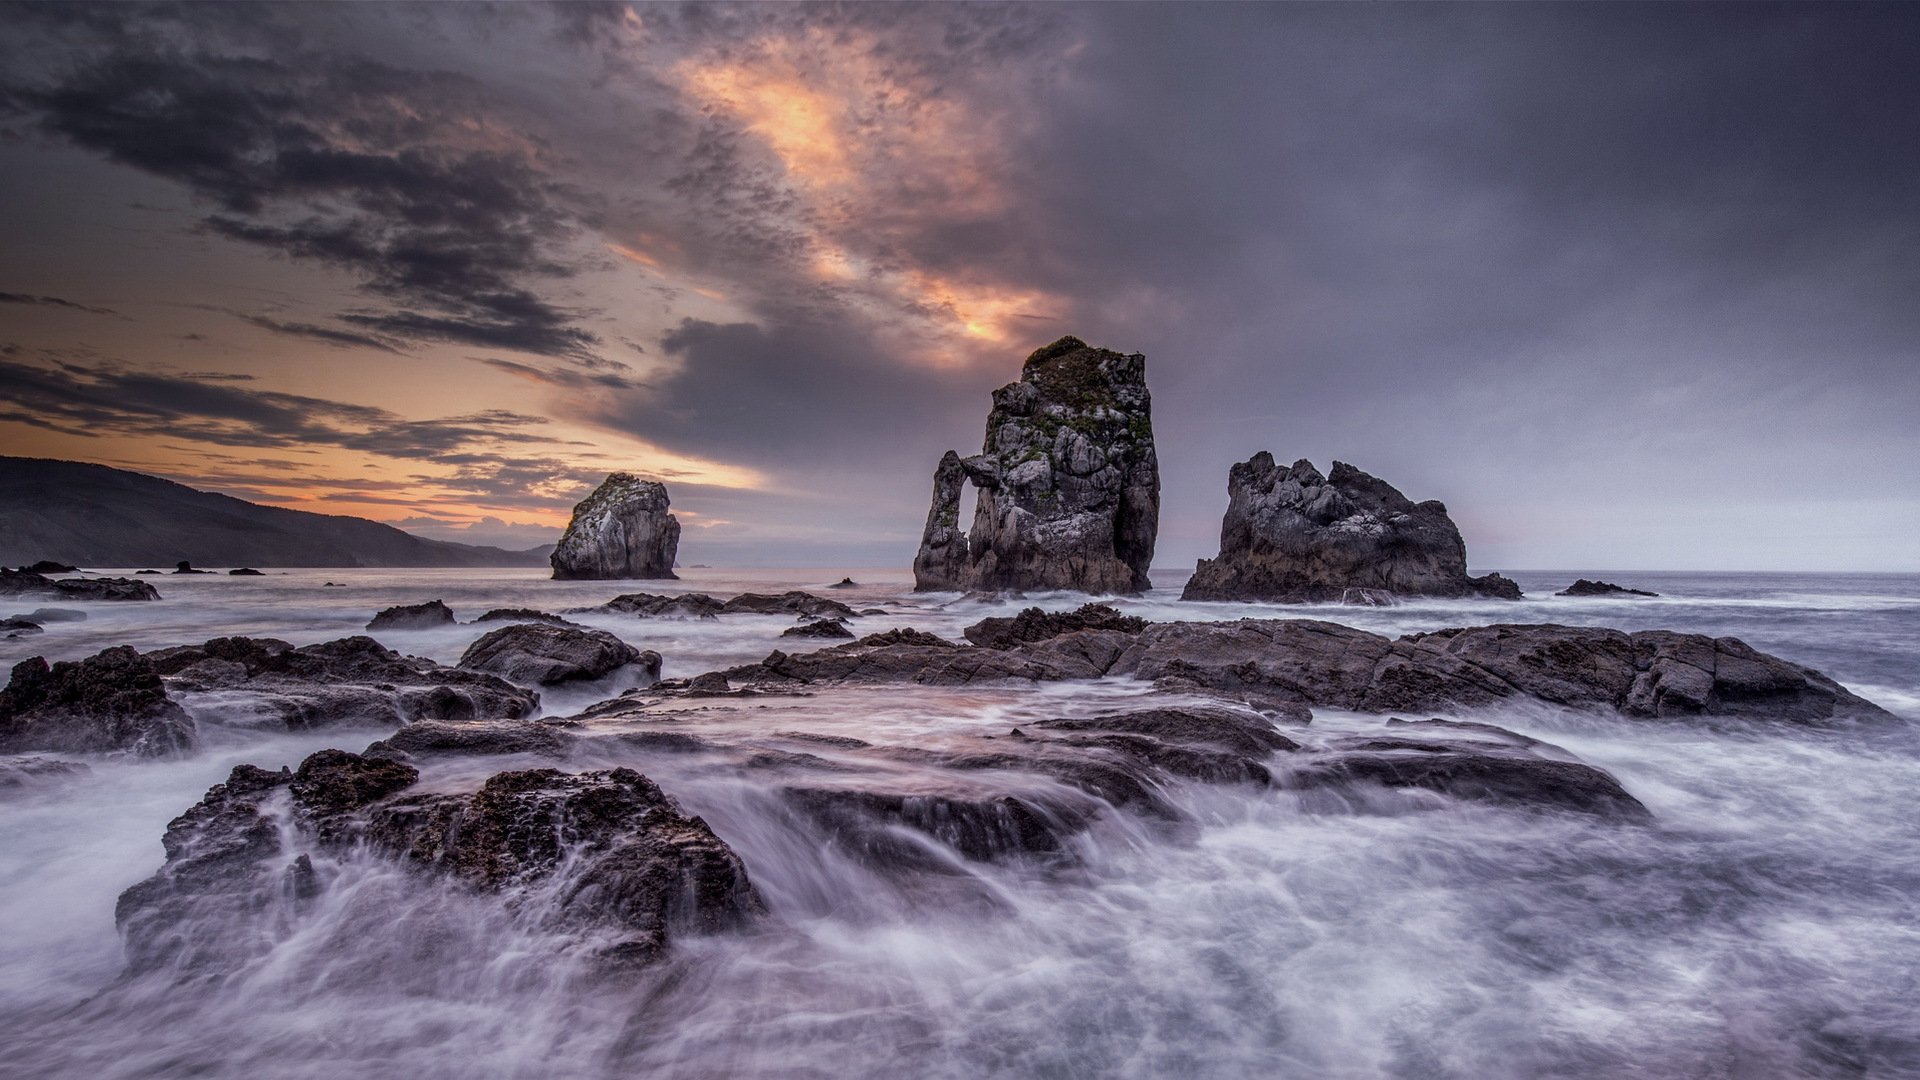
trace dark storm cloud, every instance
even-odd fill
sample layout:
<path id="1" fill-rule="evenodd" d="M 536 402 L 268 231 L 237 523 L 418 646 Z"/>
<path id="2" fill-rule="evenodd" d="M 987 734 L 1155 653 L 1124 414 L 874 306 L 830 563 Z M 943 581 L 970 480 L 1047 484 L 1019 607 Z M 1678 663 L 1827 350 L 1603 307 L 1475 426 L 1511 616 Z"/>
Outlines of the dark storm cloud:
<path id="1" fill-rule="evenodd" d="M 592 362 L 599 338 L 575 324 L 578 313 L 544 300 L 533 283 L 572 276 L 574 266 L 554 254 L 576 226 L 531 146 L 507 132 L 486 130 L 485 91 L 467 79 L 446 73 L 405 71 L 364 60 L 303 51 L 296 29 L 268 22 L 261 8 L 202 12 L 209 25 L 228 20 L 227 33 L 171 34 L 173 10 L 126 6 L 113 30 L 76 51 L 75 62 L 15 85 L 12 97 L 35 114 L 42 129 L 113 160 L 180 183 L 219 210 L 203 222 L 208 232 L 294 258 L 334 265 L 359 277 L 364 291 L 394 307 L 344 316 L 376 332 L 408 339 L 464 342 Z M 291 43 L 263 58 L 258 45 L 271 37 Z"/>
<path id="2" fill-rule="evenodd" d="M 46 306 L 73 310 L 91 314 L 115 316 L 120 313 L 108 309 L 86 305 L 57 297 L 5 292 L 0 292 L 0 303 Z"/>
<path id="3" fill-rule="evenodd" d="M 397 342 L 392 339 L 299 321 L 284 321 L 262 316 L 229 312 L 245 322 L 279 335 L 304 338 L 317 341 L 335 348 L 365 348 L 396 355 L 406 355 Z"/>

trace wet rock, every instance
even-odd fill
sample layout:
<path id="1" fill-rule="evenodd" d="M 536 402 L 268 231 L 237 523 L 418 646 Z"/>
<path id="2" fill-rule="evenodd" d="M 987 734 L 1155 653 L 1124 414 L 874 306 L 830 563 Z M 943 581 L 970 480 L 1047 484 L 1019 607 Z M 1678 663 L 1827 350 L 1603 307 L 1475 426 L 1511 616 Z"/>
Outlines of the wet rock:
<path id="1" fill-rule="evenodd" d="M 664 484 L 616 471 L 574 509 L 571 520 L 550 558 L 555 580 L 676 579 L 673 572 L 681 530 L 678 520 L 669 512 L 670 500 Z"/>
<path id="2" fill-rule="evenodd" d="M 43 627 L 39 624 L 30 620 L 17 618 L 0 619 L 0 636 L 11 638 L 35 635 L 43 632 Z"/>
<path id="3" fill-rule="evenodd" d="M 213 572 L 193 568 L 188 560 L 181 560 L 176 564 L 176 568 L 172 573 L 178 575 L 209 574 Z"/>
<path id="4" fill-rule="evenodd" d="M 607 931 L 619 939 L 599 951 L 607 959 L 637 963 L 659 956 L 678 932 L 721 930 L 739 925 L 763 909 L 738 858 L 700 819 L 687 816 L 649 779 L 626 768 L 572 775 L 549 769 L 498 773 L 472 791 L 414 791 L 417 772 L 403 762 L 330 750 L 313 755 L 293 774 L 243 766 L 170 825 L 163 840 L 167 861 L 155 875 L 123 893 L 115 912 L 134 972 L 170 965 L 185 974 L 262 952 L 271 944 L 274 924 L 298 918 L 302 901 L 325 886 L 313 866 L 317 856 L 365 848 L 477 894 L 497 896 L 508 910 L 542 930 Z"/>
<path id="5" fill-rule="evenodd" d="M 638 650 L 607 631 L 536 623 L 520 623 L 489 632 L 471 645 L 460 658 L 459 668 L 492 673 L 519 684 L 548 685 L 601 678 L 626 665 L 640 663 L 650 679 L 658 677 L 662 660 L 657 652 Z"/>
<path id="6" fill-rule="evenodd" d="M 1395 640 L 1330 623 L 1307 620 L 1242 620 L 1231 622 L 1150 625 L 1109 669 L 1112 674 L 1152 680 L 1168 688 L 1215 693 L 1256 704 L 1295 703 L 1370 712 L 1441 711 L 1521 698 L 1580 708 L 1609 708 L 1645 718 L 1711 715 L 1812 722 L 1842 718 L 1885 719 L 1890 715 L 1812 669 L 1758 652 L 1738 640 L 1649 630 L 1631 634 L 1602 628 L 1537 625 L 1498 625 L 1411 635 Z"/>
<path id="7" fill-rule="evenodd" d="M 83 601 L 148 601 L 160 599 L 160 594 L 152 585 L 126 578 L 81 578 L 54 580 L 37 573 L 0 568 L 0 597 L 44 597 Z"/>
<path id="8" fill-rule="evenodd" d="M 560 616 L 528 608 L 492 608 L 472 621 L 478 623 L 501 621 L 506 622 L 536 622 L 567 626 L 576 625 Z"/>
<path id="9" fill-rule="evenodd" d="M 867 645 L 858 641 L 808 653 L 792 654 L 776 651 L 758 663 L 729 669 L 723 673 L 733 684 L 867 684 L 911 682 L 929 685 L 962 685 L 1016 680 L 1039 681 L 1096 677 L 1105 673 L 1096 662 L 1062 646 L 1043 652 L 1034 647 L 1012 650 L 982 649 L 945 642 Z"/>
<path id="10" fill-rule="evenodd" d="M 1038 641 L 1075 631 L 1093 629 L 1135 634 L 1146 627 L 1146 619 L 1124 615 L 1109 605 L 1089 603 L 1071 612 L 1047 612 L 1037 607 L 1030 607 L 1011 617 L 990 617 L 968 627 L 962 632 L 968 641 L 986 648 L 1006 648 L 1017 643 Z"/>
<path id="11" fill-rule="evenodd" d="M 404 657 L 368 637 L 358 636 L 297 648 L 276 639 L 218 638 L 199 645 L 160 650 L 148 654 L 155 668 L 179 692 L 211 694 L 226 700 L 241 694 L 274 723 L 291 731 L 335 726 L 393 727 L 420 720 L 460 721 L 523 718 L 538 708 L 538 695 L 491 674 L 442 666 L 424 658 Z"/>
<path id="12" fill-rule="evenodd" d="M 455 625 L 456 620 L 451 610 L 439 599 L 418 604 L 393 606 L 378 612 L 367 625 L 368 631 L 422 630 Z"/>
<path id="13" fill-rule="evenodd" d="M 264 576 L 261 571 L 247 567 L 240 567 L 228 571 L 229 576 Z"/>
<path id="14" fill-rule="evenodd" d="M 529 754 L 547 757 L 564 757 L 577 738 L 563 728 L 544 723 L 487 721 L 460 723 L 421 721 L 404 726 L 399 731 L 367 748 L 368 755 L 394 751 L 413 756 L 467 756 Z"/>
<path id="15" fill-rule="evenodd" d="M 483 893 L 500 894 L 546 929 L 597 927 L 618 931 L 623 939 L 602 951 L 623 960 L 646 961 L 662 953 L 677 930 L 714 931 L 737 927 L 764 909 L 739 859 L 699 818 L 688 816 L 648 778 L 627 768 L 571 775 L 548 769 L 498 773 L 471 794 L 404 794 L 365 810 L 366 841 L 377 850 Z"/>
<path id="16" fill-rule="evenodd" d="M 864 636 L 858 639 L 857 644 L 864 647 L 876 647 L 894 645 L 915 645 L 936 648 L 954 648 L 958 644 L 929 633 L 911 628 L 896 628 L 891 630 Z"/>
<path id="17" fill-rule="evenodd" d="M 1151 587 L 1147 577 L 1157 533 L 1159 482 L 1143 356 L 1093 348 L 1068 336 L 1028 356 L 1020 380 L 995 391 L 982 454 L 964 460 L 950 450 L 939 463 L 923 541 L 914 562 L 916 590 L 1063 589 L 1105 593 L 1136 593 Z M 962 483 L 971 481 L 980 492 L 970 533 L 962 535 L 958 514 Z"/>
<path id="18" fill-rule="evenodd" d="M 852 639 L 856 636 L 847 626 L 843 618 L 826 618 L 809 621 L 789 628 L 782 632 L 781 637 L 843 639 Z"/>
<path id="19" fill-rule="evenodd" d="M 1658 597 L 1658 593 L 1625 587 L 1606 582 L 1581 578 L 1567 588 L 1556 593 L 1557 596 L 1581 597 L 1610 597 L 1627 596 Z"/>
<path id="20" fill-rule="evenodd" d="M 1066 836 L 1085 828 L 1089 816 L 1084 808 L 1061 803 L 1044 807 L 1032 800 L 1006 795 L 969 798 L 932 794 L 798 786 L 781 789 L 783 801 L 832 833 L 837 843 L 852 850 L 864 864 L 897 872 L 937 870 L 921 849 L 901 841 L 887 826 L 900 826 L 922 834 L 974 861 L 998 861 L 1024 856 L 1061 857 Z"/>
<path id="21" fill-rule="evenodd" d="M 39 656 L 15 664 L 9 684 L 0 693 L 0 752 L 45 751 L 74 753 L 127 752 L 140 756 L 166 756 L 188 752 L 198 744 L 194 722 L 170 696 L 151 662 L 130 647 L 120 646 L 79 661 L 61 661 L 50 666 Z"/>
<path id="22" fill-rule="evenodd" d="M 1508 739 L 1467 739 L 1450 732 L 1437 737 L 1360 737 L 1343 740 L 1321 754 L 1305 760 L 1287 776 L 1287 786 L 1307 789 L 1371 784 L 1394 788 L 1423 788 L 1465 800 L 1490 801 L 1539 809 L 1555 809 L 1632 820 L 1649 820 L 1652 814 L 1605 771 L 1577 761 L 1547 758 L 1521 742 L 1524 737 L 1492 728 Z"/>
<path id="23" fill-rule="evenodd" d="M 234 768 L 227 781 L 210 789 L 204 799 L 170 822 L 161 841 L 167 860 L 158 872 L 119 895 L 115 919 L 122 936 L 129 970 L 137 973 L 170 966 L 184 975 L 264 952 L 269 943 L 241 930 L 284 895 L 294 863 L 282 840 L 281 792 L 293 781 L 291 771 L 270 772 L 248 764 Z"/>
<path id="24" fill-rule="evenodd" d="M 135 571 L 135 574 L 140 575 L 159 575 L 163 572 L 153 569 L 143 569 Z"/>
<path id="25" fill-rule="evenodd" d="M 51 623 L 84 621 L 89 617 L 85 611 L 74 609 L 42 607 L 16 617 L 43 625 Z"/>
<path id="26" fill-rule="evenodd" d="M 1120 733 L 1152 737 L 1163 742 L 1212 745 L 1252 757 L 1299 750 L 1299 744 L 1276 730 L 1271 722 L 1256 714 L 1225 709 L 1186 706 L 1143 709 L 1090 718 L 1036 720 L 1031 726 L 1047 731 Z"/>
<path id="27" fill-rule="evenodd" d="M 4 794 L 57 786 L 61 783 L 87 775 L 91 772 L 90 767 L 82 762 L 35 756 L 0 757 L 0 794 Z"/>
<path id="28" fill-rule="evenodd" d="M 1465 544 L 1442 502 L 1413 503 L 1392 486 L 1344 462 L 1335 462 L 1331 474 L 1324 477 L 1305 459 L 1283 468 L 1264 450 L 1229 470 L 1229 506 L 1223 519 L 1220 555 L 1200 561 L 1181 598 L 1189 600 L 1380 603 L 1397 596 L 1485 596 L 1518 600 L 1521 591 L 1511 580 L 1496 574 L 1468 577 Z"/>
<path id="29" fill-rule="evenodd" d="M 728 679 L 724 674 L 717 672 L 710 672 L 695 677 L 689 680 L 687 688 L 691 691 L 702 693 L 726 693 L 731 689 Z"/>
<path id="30" fill-rule="evenodd" d="M 638 617 L 697 618 L 712 618 L 720 614 L 724 606 L 723 602 L 705 593 L 691 593 L 672 595 L 634 593 L 616 597 L 602 606 L 603 610 Z"/>
<path id="31" fill-rule="evenodd" d="M 849 577 L 844 577 L 840 581 L 828 586 L 830 588 L 854 588 L 859 586 Z"/>
<path id="32" fill-rule="evenodd" d="M 797 590 L 780 594 L 767 594 L 747 593 L 736 596 L 726 601 L 720 610 L 724 614 L 744 613 L 759 614 L 790 614 L 818 618 L 855 617 L 853 609 L 838 601 Z"/>
<path id="33" fill-rule="evenodd" d="M 19 572 L 41 575 L 75 573 L 79 571 L 78 567 L 51 560 L 41 560 L 29 565 L 20 567 Z"/>

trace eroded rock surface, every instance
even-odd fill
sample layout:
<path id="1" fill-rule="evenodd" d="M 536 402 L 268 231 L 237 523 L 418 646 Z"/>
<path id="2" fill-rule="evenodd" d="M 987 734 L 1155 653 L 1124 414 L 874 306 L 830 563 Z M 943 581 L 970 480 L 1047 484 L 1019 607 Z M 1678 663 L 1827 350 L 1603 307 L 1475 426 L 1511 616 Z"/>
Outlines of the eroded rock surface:
<path id="1" fill-rule="evenodd" d="M 199 742 L 193 720 L 168 694 L 154 663 L 131 648 L 121 645 L 80 661 L 62 661 L 50 665 L 39 656 L 15 664 L 7 687 L 0 691 L 0 753 L 39 751 L 78 753 L 125 752 L 148 757 L 174 755 L 192 750 Z"/>
<path id="2" fill-rule="evenodd" d="M 1392 486 L 1344 462 L 1335 462 L 1330 475 L 1324 477 L 1305 459 L 1283 468 L 1264 450 L 1229 470 L 1229 505 L 1223 519 L 1220 555 L 1200 561 L 1181 598 L 1188 600 L 1381 603 L 1400 596 L 1520 598 L 1518 586 L 1498 574 L 1468 577 L 1465 542 L 1440 501 L 1413 503 Z"/>
<path id="3" fill-rule="evenodd" d="M 670 501 L 665 484 L 616 471 L 574 509 L 572 518 L 550 558 L 555 580 L 652 579 L 676 579 L 673 571 L 681 529 L 678 521 L 669 511 Z"/>
<path id="4" fill-rule="evenodd" d="M 1157 534 L 1159 483 L 1143 357 L 1090 347 L 1068 336 L 1029 355 L 1020 380 L 995 391 L 982 453 L 964 460 L 951 450 L 940 461 L 922 544 L 914 563 L 917 590 L 1069 589 L 1097 593 L 1136 593 L 1151 587 L 1147 577 Z M 958 518 L 962 484 L 970 480 L 980 492 L 971 531 L 963 535 Z"/>
<path id="5" fill-rule="evenodd" d="M 971 643 L 990 648 L 1006 648 L 1020 643 L 1043 640 L 1079 630 L 1112 630 L 1135 635 L 1146 627 L 1147 621 L 1140 617 L 1124 615 L 1112 606 L 1090 603 L 1070 612 L 1049 612 L 1037 607 L 1026 608 L 1013 617 L 990 617 L 965 628 L 963 634 Z"/>
<path id="6" fill-rule="evenodd" d="M 676 933 L 734 928 L 761 911 L 762 905 L 737 857 L 699 818 L 688 816 L 647 777 L 625 768 L 575 774 L 546 769 L 496 773 L 473 790 L 414 792 L 419 773 L 405 762 L 328 750 L 308 757 L 296 772 L 274 772 L 244 765 L 171 824 L 162 843 L 168 859 L 159 872 L 122 894 L 116 912 L 131 971 L 170 966 L 186 973 L 241 961 L 271 944 L 263 935 L 247 932 L 266 910 L 278 909 L 291 921 L 327 883 L 315 865 L 364 845 L 367 850 L 481 895 L 498 896 L 506 907 L 543 930 L 594 930 L 600 956 L 641 962 L 659 956 Z"/>
<path id="7" fill-rule="evenodd" d="M 629 664 L 640 664 L 648 679 L 658 678 L 661 665 L 660 653 L 637 649 L 607 631 L 535 622 L 507 626 L 484 635 L 468 648 L 459 661 L 459 668 L 490 673 L 522 685 L 549 685 L 602 678 Z"/>
<path id="8" fill-rule="evenodd" d="M 488 673 L 445 667 L 427 659 L 403 656 L 368 637 L 358 636 L 297 648 L 276 639 L 234 637 L 213 639 L 201 645 L 158 650 L 148 654 L 154 667 L 176 691 L 225 702 L 240 698 L 259 714 L 257 721 L 295 731 L 336 726 L 392 727 L 422 719 L 452 720 L 519 719 L 538 708 L 538 694 Z"/>

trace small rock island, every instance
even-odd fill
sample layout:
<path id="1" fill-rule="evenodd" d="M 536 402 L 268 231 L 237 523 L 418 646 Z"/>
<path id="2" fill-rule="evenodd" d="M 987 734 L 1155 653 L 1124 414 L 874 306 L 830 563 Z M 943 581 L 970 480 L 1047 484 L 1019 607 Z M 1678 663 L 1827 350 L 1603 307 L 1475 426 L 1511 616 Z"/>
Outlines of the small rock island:
<path id="1" fill-rule="evenodd" d="M 1143 356 L 1092 347 L 1070 335 L 1030 354 L 1019 381 L 995 390 L 982 453 L 964 459 L 950 450 L 936 468 L 932 503 L 914 566 L 916 591 L 1065 589 L 1096 593 L 1139 593 L 1149 588 L 1148 572 L 1157 536 L 1160 486 Z M 971 531 L 962 530 L 958 518 L 964 482 L 979 489 Z"/>
<path id="2" fill-rule="evenodd" d="M 1412 502 L 1390 484 L 1337 460 L 1325 477 L 1306 459 L 1284 468 L 1265 450 L 1229 470 L 1229 505 L 1223 520 L 1220 555 L 1199 562 L 1182 600 L 1248 600 L 1288 603 L 1336 602 L 1370 604 L 1390 603 L 1395 596 L 1521 598 L 1520 587 L 1500 574 L 1468 577 L 1464 540 L 1441 501 Z"/>
<path id="3" fill-rule="evenodd" d="M 677 579 L 673 572 L 681 526 L 669 511 L 670 500 L 664 483 L 616 471 L 574 509 L 571 520 L 550 558 L 554 580 Z"/>

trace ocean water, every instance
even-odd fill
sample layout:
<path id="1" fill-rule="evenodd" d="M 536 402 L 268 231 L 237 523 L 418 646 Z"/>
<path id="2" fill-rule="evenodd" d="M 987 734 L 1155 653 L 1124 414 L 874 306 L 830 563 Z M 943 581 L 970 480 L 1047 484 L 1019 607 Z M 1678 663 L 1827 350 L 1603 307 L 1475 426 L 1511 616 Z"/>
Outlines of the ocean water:
<path id="1" fill-rule="evenodd" d="M 1147 618 L 1312 617 L 1394 634 L 1492 622 L 1553 622 L 1725 634 L 1824 671 L 1908 721 L 1889 727 L 1820 730 L 1734 722 L 1652 722 L 1518 705 L 1453 714 L 1544 738 L 1611 772 L 1655 814 L 1646 827 L 1412 795 L 1343 801 L 1241 787 L 1178 786 L 1165 792 L 1196 824 L 1174 831 L 1112 812 L 1076 840 L 1074 869 L 957 862 L 945 887 L 908 890 L 847 859 L 819 829 L 782 811 L 761 780 L 680 755 L 621 752 L 736 848 L 772 913 L 750 933 L 680 939 L 667 962 L 613 977 L 586 960 L 589 942 L 532 928 L 535 920 L 357 855 L 323 862 L 327 891 L 297 918 L 276 910 L 231 931 L 264 942 L 258 958 L 214 978 L 124 978 L 113 900 L 159 866 L 164 826 L 241 761 L 277 768 L 324 746 L 361 750 L 378 731 L 270 734 L 208 725 L 208 749 L 178 762 L 94 761 L 89 776 L 5 795 L 0 813 L 0 1076 L 39 1077 L 1293 1077 L 1920 1077 L 1920 727 L 1920 576 L 1515 573 L 1529 600 L 1416 602 L 1388 608 L 1181 604 L 1176 586 L 1115 603 Z M 860 633 L 907 625 L 951 637 L 982 616 L 1082 602 L 1060 594 L 990 604 L 910 593 L 904 572 L 837 569 L 770 571 L 689 570 L 672 583 L 548 582 L 535 571 L 295 571 L 258 578 L 159 577 L 160 604 L 86 604 L 89 619 L 0 643 L 0 660 L 78 658 L 112 644 L 154 648 L 240 633 L 311 643 L 358 632 L 379 607 L 442 597 L 464 621 L 493 606 L 566 610 L 630 591 L 819 589 L 849 573 L 861 586 L 824 594 L 888 612 L 859 619 Z M 703 735 L 749 747 L 778 727 L 911 747 L 1044 717 L 1092 714 L 1149 692 L 1123 679 L 1030 688 L 858 689 L 679 716 Z M 680 621 L 576 615 L 662 655 L 671 678 L 812 646 L 778 638 L 790 620 L 766 615 Z M 451 663 L 486 626 L 379 635 L 397 649 Z M 1548 595 L 1580 575 L 1661 591 L 1659 599 L 1579 600 Z M 1382 718 L 1324 712 L 1291 736 L 1307 743 L 1380 726 Z M 457 784 L 515 761 L 435 763 L 422 784 Z M 624 687 L 617 681 L 546 698 L 546 712 L 564 716 Z"/>

